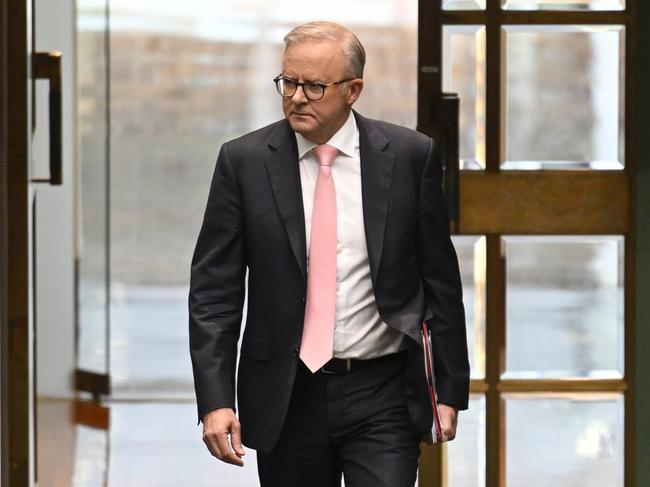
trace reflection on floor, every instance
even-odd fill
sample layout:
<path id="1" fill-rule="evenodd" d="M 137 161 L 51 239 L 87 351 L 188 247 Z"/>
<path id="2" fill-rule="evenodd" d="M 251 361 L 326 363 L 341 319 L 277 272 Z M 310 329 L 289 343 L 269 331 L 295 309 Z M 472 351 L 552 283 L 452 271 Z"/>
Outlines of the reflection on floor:
<path id="1" fill-rule="evenodd" d="M 258 487 L 255 452 L 248 449 L 243 468 L 226 465 L 211 457 L 201 439 L 201 427 L 196 425 L 196 411 L 194 402 L 140 403 L 115 402 L 107 404 L 110 414 L 108 429 L 101 428 L 101 421 L 89 426 L 78 424 L 79 415 L 73 402 L 41 399 L 38 403 L 38 487 L 217 487 Z M 82 423 L 92 424 L 87 417 Z"/>
<path id="2" fill-rule="evenodd" d="M 75 430 L 73 404 L 69 401 L 51 401 L 39 400 L 37 413 L 38 421 L 36 430 L 38 439 L 36 456 L 37 468 L 37 481 L 39 486 L 66 486 L 73 485 L 73 479 L 75 463 Z"/>

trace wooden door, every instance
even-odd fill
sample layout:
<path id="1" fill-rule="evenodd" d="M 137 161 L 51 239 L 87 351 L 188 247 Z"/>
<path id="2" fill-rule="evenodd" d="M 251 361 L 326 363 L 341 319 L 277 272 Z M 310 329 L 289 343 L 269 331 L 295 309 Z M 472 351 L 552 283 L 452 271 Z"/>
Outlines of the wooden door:
<path id="1" fill-rule="evenodd" d="M 426 449 L 420 475 L 420 485 L 511 487 L 545 485 L 632 486 L 632 373 L 634 228 L 632 223 L 634 158 L 630 135 L 633 131 L 631 84 L 634 61 L 634 0 L 421 0 L 419 23 L 419 130 L 439 138 L 445 113 L 440 100 L 443 91 L 460 94 L 460 169 L 456 193 L 451 186 L 451 207 L 458 207 L 454 229 L 464 280 L 472 370 L 470 411 L 461 414 L 457 441 L 438 449 Z"/>

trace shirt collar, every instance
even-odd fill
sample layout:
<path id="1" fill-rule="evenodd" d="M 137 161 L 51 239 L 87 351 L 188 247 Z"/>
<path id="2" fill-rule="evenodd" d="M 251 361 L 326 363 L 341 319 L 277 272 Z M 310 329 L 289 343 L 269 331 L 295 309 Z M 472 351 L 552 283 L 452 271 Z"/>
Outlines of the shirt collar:
<path id="1" fill-rule="evenodd" d="M 342 153 L 350 157 L 355 157 L 355 150 L 358 145 L 358 129 L 354 115 L 351 110 L 349 116 L 343 126 L 325 143 L 336 148 Z M 301 159 L 318 144 L 316 144 L 308 140 L 300 134 L 296 132 L 296 136 L 299 160 Z"/>

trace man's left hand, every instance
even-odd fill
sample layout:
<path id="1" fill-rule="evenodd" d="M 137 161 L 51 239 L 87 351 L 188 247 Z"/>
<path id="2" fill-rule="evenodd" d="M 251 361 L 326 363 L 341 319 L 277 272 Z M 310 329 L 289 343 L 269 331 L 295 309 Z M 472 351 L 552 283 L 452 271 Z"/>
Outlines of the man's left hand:
<path id="1" fill-rule="evenodd" d="M 452 406 L 447 405 L 443 404 L 439 404 L 438 406 L 443 434 L 444 441 L 450 441 L 454 439 L 456 435 L 457 424 L 458 416 L 458 409 Z"/>

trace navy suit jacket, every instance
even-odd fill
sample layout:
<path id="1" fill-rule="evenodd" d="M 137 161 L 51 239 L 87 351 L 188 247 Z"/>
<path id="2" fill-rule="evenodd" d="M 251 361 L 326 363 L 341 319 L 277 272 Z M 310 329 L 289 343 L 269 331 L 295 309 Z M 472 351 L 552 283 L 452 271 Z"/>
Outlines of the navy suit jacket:
<path id="1" fill-rule="evenodd" d="M 256 450 L 270 451 L 277 442 L 289 404 L 298 361 L 305 307 L 307 258 L 303 206 L 295 135 L 286 119 L 223 144 L 216 164 L 203 221 L 192 260 L 189 299 L 190 344 L 199 419 L 215 408 L 236 407 L 236 393 L 243 443 Z M 468 408 L 469 370 L 462 292 L 457 257 L 449 235 L 449 225 L 441 187 L 442 170 L 436 144 L 428 137 L 415 131 L 384 122 L 368 119 L 355 112 L 360 140 L 363 215 L 371 275 L 378 312 L 385 323 L 407 336 L 407 401 L 414 427 L 424 436 L 431 428 L 432 414 L 423 365 L 420 327 L 423 319 L 432 332 L 439 401 L 462 409 Z M 248 304 L 236 382 L 237 345 L 242 319 L 248 269 Z"/>

